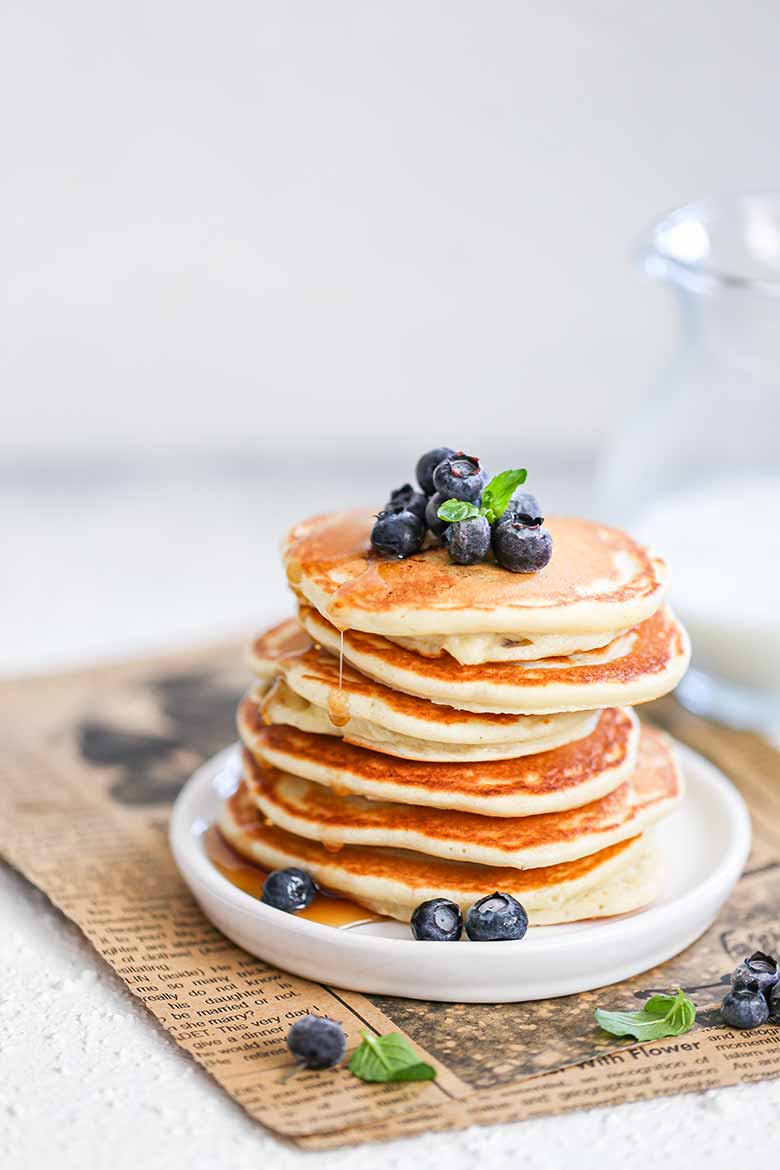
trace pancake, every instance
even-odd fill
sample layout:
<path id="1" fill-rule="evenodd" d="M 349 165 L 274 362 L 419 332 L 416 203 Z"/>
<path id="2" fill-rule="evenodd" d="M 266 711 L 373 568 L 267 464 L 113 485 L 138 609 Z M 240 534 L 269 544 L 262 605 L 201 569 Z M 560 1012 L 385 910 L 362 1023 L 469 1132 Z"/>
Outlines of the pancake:
<path id="1" fill-rule="evenodd" d="M 528 661 L 561 656 L 606 646 L 624 631 L 606 631 L 572 635 L 566 634 L 533 635 L 527 636 L 494 633 L 480 634 L 432 635 L 416 637 L 391 637 L 390 640 L 425 657 L 437 658 L 446 653 L 464 666 L 497 661 Z"/>
<path id="2" fill-rule="evenodd" d="M 313 647 L 309 635 L 291 619 L 272 628 L 253 642 L 249 664 L 261 680 L 267 683 L 280 673 L 287 687 L 274 687 L 263 701 L 266 721 L 288 723 L 303 730 L 329 734 L 343 734 L 348 741 L 406 759 L 461 761 L 512 758 L 547 750 L 581 738 L 593 731 L 598 717 L 585 711 L 536 715 L 466 712 L 387 688 L 344 663 L 340 673 L 338 660 L 325 650 Z M 335 646 L 340 646 L 340 635 L 335 632 Z M 338 723 L 328 716 L 331 710 Z"/>
<path id="3" fill-rule="evenodd" d="M 430 857 L 401 850 L 348 845 L 335 855 L 319 844 L 264 823 L 243 784 L 223 805 L 218 827 L 231 846 L 244 858 L 267 869 L 295 866 L 305 869 L 323 888 L 344 895 L 377 912 L 408 922 L 418 903 L 436 897 L 446 897 L 458 903 L 464 912 L 479 898 L 497 890 L 515 896 L 523 904 L 532 925 L 544 925 L 629 912 L 649 904 L 656 895 L 655 861 L 643 837 L 621 842 L 592 856 L 552 867 L 523 870 L 482 866 Z"/>
<path id="4" fill-rule="evenodd" d="M 248 652 L 248 665 L 257 678 L 263 681 L 270 681 L 278 674 L 280 665 L 286 658 L 304 654 L 312 648 L 312 639 L 302 627 L 291 617 L 274 625 L 255 638 L 250 645 Z"/>
<path id="5" fill-rule="evenodd" d="M 633 712 L 609 709 L 601 715 L 594 733 L 576 743 L 519 759 L 472 763 L 437 763 L 392 759 L 329 735 L 313 734 L 282 724 L 265 725 L 255 702 L 247 696 L 239 706 L 238 727 L 241 740 L 258 763 L 331 788 L 334 792 L 431 808 L 455 810 L 488 817 L 519 817 L 582 806 L 616 789 L 634 771 L 640 730 Z"/>
<path id="6" fill-rule="evenodd" d="M 598 712 L 586 712 L 554 717 L 555 729 L 537 739 L 525 739 L 518 742 L 490 742 L 457 744 L 406 736 L 365 720 L 349 717 L 343 727 L 335 727 L 326 709 L 315 706 L 290 689 L 281 677 L 260 699 L 262 718 L 270 724 L 285 724 L 300 730 L 325 735 L 343 737 L 345 741 L 398 759 L 455 763 L 483 762 L 518 758 L 546 751 L 572 741 L 588 734 L 594 729 L 598 720 Z M 564 725 L 563 720 L 576 717 L 579 721 L 576 727 L 570 728 Z M 257 690 L 253 689 L 248 696 L 257 708 L 258 703 Z"/>
<path id="7" fill-rule="evenodd" d="M 327 849 L 359 844 L 402 849 L 479 864 L 529 868 L 553 865 L 588 855 L 639 834 L 671 811 L 681 798 L 683 782 L 669 745 L 659 732 L 643 730 L 635 771 L 614 791 L 582 807 L 529 816 L 497 817 L 341 795 L 322 785 L 261 764 L 245 749 L 243 757 L 244 778 L 253 802 L 273 824 L 299 836 L 320 841 Z"/>
<path id="8" fill-rule="evenodd" d="M 432 546 L 402 561 L 379 556 L 369 547 L 373 514 L 365 509 L 317 516 L 292 528 L 281 551 L 291 587 L 338 628 L 405 638 L 439 634 L 564 635 L 618 632 L 647 619 L 659 608 L 668 586 L 666 565 L 621 531 L 576 518 L 547 519 L 553 542 L 552 560 L 541 572 L 515 575 L 490 560 L 467 566 L 453 564 L 446 549 Z"/>
<path id="9" fill-rule="evenodd" d="M 312 639 L 337 656 L 343 647 L 343 657 L 361 673 L 393 689 L 465 710 L 480 712 L 540 714 L 632 705 L 658 698 L 676 687 L 688 666 L 691 648 L 685 631 L 666 606 L 626 635 L 621 635 L 607 647 L 562 658 L 549 658 L 534 663 L 490 663 L 464 667 L 448 656 L 433 659 L 420 656 L 379 635 L 350 630 L 341 634 L 314 608 L 302 606 L 299 618 Z"/>

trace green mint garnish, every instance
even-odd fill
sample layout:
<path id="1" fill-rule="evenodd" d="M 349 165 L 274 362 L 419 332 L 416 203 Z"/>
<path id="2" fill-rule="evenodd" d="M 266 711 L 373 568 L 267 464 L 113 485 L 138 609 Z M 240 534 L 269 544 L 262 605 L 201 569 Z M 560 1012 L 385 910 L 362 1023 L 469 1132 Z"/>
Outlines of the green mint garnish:
<path id="1" fill-rule="evenodd" d="M 676 995 L 656 995 L 649 998 L 642 1011 L 626 1012 L 613 1012 L 595 1009 L 596 1021 L 602 1029 L 616 1036 L 632 1036 L 639 1041 L 655 1040 L 678 1035 L 689 1031 L 695 1022 L 696 1010 L 694 1003 L 679 988 Z"/>
<path id="2" fill-rule="evenodd" d="M 449 499 L 441 504 L 437 512 L 438 517 L 450 523 L 461 521 L 477 517 L 483 514 L 480 508 L 475 504 L 454 499 Z"/>
<path id="3" fill-rule="evenodd" d="M 382 1083 L 408 1081 L 421 1081 L 435 1079 L 436 1071 L 432 1066 L 420 1060 L 413 1048 L 401 1033 L 396 1032 L 376 1037 L 365 1031 L 361 1031 L 362 1042 L 353 1055 L 348 1067 L 355 1076 L 364 1081 Z"/>
<path id="4" fill-rule="evenodd" d="M 492 524 L 504 513 L 516 488 L 525 482 L 527 475 L 526 469 L 509 469 L 498 474 L 489 481 L 483 492 L 481 506 L 449 498 L 441 504 L 437 511 L 438 518 L 451 523 L 483 516 Z"/>
<path id="5" fill-rule="evenodd" d="M 483 491 L 482 504 L 482 512 L 491 524 L 498 519 L 505 511 L 516 488 L 525 482 L 527 475 L 526 469 L 512 469 L 501 472 L 490 480 Z"/>

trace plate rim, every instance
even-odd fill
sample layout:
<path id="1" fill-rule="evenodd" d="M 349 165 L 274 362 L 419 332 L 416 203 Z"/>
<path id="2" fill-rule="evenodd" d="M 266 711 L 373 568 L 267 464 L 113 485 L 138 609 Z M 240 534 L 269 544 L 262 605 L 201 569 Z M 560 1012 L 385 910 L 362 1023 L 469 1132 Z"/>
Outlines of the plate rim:
<path id="1" fill-rule="evenodd" d="M 732 781 L 710 760 L 676 740 L 672 740 L 684 766 L 689 764 L 703 775 L 724 806 L 732 832 L 729 846 L 715 870 L 671 902 L 651 905 L 647 908 L 609 919 L 591 919 L 587 925 L 605 943 L 618 945 L 630 940 L 638 931 L 651 931 L 662 917 L 668 922 L 686 917 L 691 906 L 706 902 L 711 895 L 724 886 L 730 891 L 742 873 L 750 851 L 752 834 L 750 815 L 744 800 Z M 244 912 L 251 911 L 267 926 L 279 925 L 278 911 L 236 887 L 212 865 L 202 848 L 202 831 L 197 834 L 191 831 L 196 819 L 189 807 L 202 797 L 202 789 L 213 786 L 217 777 L 239 753 L 239 745 L 234 743 L 203 762 L 185 783 L 175 801 L 170 814 L 168 841 L 178 872 L 194 894 L 189 871 L 195 870 L 195 879 L 202 881 L 211 896 Z M 283 928 L 304 938 L 335 941 L 334 930 L 341 948 L 375 951 L 379 955 L 394 947 L 390 953 L 400 957 L 399 946 L 418 948 L 418 939 L 390 938 L 339 928 L 286 914 Z M 502 955 L 521 947 L 524 955 L 582 946 L 593 940 L 589 932 L 571 932 L 558 938 L 548 935 L 535 939 L 532 927 L 523 939 L 504 941 Z M 485 947 L 495 956 L 494 943 L 469 941 L 468 954 L 485 954 Z"/>

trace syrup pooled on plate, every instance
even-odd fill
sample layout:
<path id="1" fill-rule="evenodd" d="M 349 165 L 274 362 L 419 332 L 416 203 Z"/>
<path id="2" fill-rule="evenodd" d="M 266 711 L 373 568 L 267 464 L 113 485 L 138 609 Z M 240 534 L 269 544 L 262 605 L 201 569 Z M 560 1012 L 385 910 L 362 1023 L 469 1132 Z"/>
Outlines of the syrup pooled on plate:
<path id="1" fill-rule="evenodd" d="M 207 856 L 216 869 L 232 884 L 251 896 L 260 899 L 267 872 L 247 861 L 232 849 L 224 839 L 216 826 L 211 826 L 204 835 L 204 848 Z M 374 912 L 347 899 L 321 891 L 307 908 L 295 916 L 333 927 L 346 927 L 366 922 L 381 921 L 382 917 Z"/>

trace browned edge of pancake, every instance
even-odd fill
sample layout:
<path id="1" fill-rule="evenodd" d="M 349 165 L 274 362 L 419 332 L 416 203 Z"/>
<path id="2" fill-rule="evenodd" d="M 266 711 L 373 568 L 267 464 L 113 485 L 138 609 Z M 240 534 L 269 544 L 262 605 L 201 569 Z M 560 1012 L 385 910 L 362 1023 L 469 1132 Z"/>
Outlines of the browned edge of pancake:
<path id="1" fill-rule="evenodd" d="M 687 654 L 688 644 L 684 630 L 668 608 L 664 607 L 635 628 L 636 639 L 630 651 L 622 657 L 601 663 L 570 665 L 567 658 L 547 658 L 545 667 L 535 667 L 533 663 L 514 663 L 496 662 L 474 665 L 461 665 L 451 658 L 428 659 L 381 636 L 350 630 L 343 634 L 345 652 L 366 656 L 390 670 L 453 686 L 472 684 L 518 688 L 547 687 L 558 684 L 579 688 L 592 684 L 628 684 L 640 678 L 662 673 L 674 660 Z M 315 609 L 302 606 L 301 616 L 309 625 L 310 632 L 321 629 L 324 634 L 339 637 L 338 631 Z"/>
<path id="2" fill-rule="evenodd" d="M 363 779 L 380 783 L 391 780 L 394 785 L 420 787 L 441 792 L 466 790 L 476 785 L 483 796 L 504 795 L 515 792 L 539 795 L 576 787 L 597 773 L 619 768 L 629 756 L 636 733 L 636 719 L 631 713 L 619 708 L 607 708 L 602 712 L 595 730 L 588 736 L 557 748 L 513 759 L 461 763 L 420 761 L 399 758 L 354 745 L 339 737 L 302 731 L 285 724 L 265 725 L 257 704 L 246 695 L 240 702 L 237 721 L 241 740 L 261 761 L 265 750 L 271 749 L 335 770 L 355 773 Z"/>
<path id="3" fill-rule="evenodd" d="M 549 866 L 520 870 L 514 867 L 490 866 L 450 860 L 407 851 L 371 846 L 347 845 L 335 854 L 316 841 L 297 836 L 271 825 L 266 825 L 251 800 L 244 782 L 227 801 L 229 811 L 245 839 L 227 833 L 223 824 L 221 830 L 233 848 L 250 862 L 259 863 L 251 844 L 266 844 L 272 848 L 292 854 L 303 867 L 337 868 L 356 877 L 368 875 L 400 883 L 412 890 L 432 886 L 456 886 L 467 894 L 478 897 L 495 889 L 519 894 L 524 890 L 540 890 L 586 877 L 597 867 L 627 851 L 639 838 L 632 837 L 582 858 Z"/>
<path id="4" fill-rule="evenodd" d="M 521 630 L 524 617 L 533 624 L 541 609 L 558 611 L 584 603 L 607 606 L 642 601 L 660 595 L 666 565 L 623 531 L 575 517 L 548 517 L 547 526 L 553 536 L 553 555 L 548 565 L 537 574 L 511 574 L 491 559 L 467 566 L 454 564 L 445 548 L 433 544 L 407 559 L 386 558 L 375 552 L 369 542 L 376 511 L 358 509 L 315 516 L 292 527 L 283 544 L 283 558 L 290 585 L 304 590 L 307 579 L 328 595 L 327 614 L 339 628 L 355 624 L 355 616 L 391 612 L 459 612 L 473 610 L 488 613 L 506 608 L 517 613 L 517 630 Z M 629 581 L 619 584 L 614 558 L 620 553 L 630 555 L 638 568 Z M 598 589 L 583 597 L 580 587 L 589 582 L 611 581 L 613 587 Z M 342 622 L 341 613 L 352 611 L 353 622 Z M 337 572 L 340 583 L 334 584 L 332 574 Z"/>
<path id="5" fill-rule="evenodd" d="M 528 850 L 550 845 L 574 842 L 596 835 L 629 829 L 632 823 L 647 816 L 654 806 L 669 805 L 678 798 L 683 783 L 672 749 L 661 733 L 644 728 L 640 740 L 637 766 L 631 777 L 610 793 L 579 808 L 517 817 L 489 817 L 472 813 L 337 795 L 329 788 L 306 780 L 297 782 L 308 786 L 304 814 L 330 843 L 339 842 L 339 830 L 413 831 L 433 840 L 508 850 Z M 285 774 L 262 764 L 244 748 L 242 759 L 245 782 L 251 795 L 265 801 L 263 812 L 272 819 L 274 807 L 293 817 L 302 815 L 298 803 L 286 801 L 280 786 Z"/>

